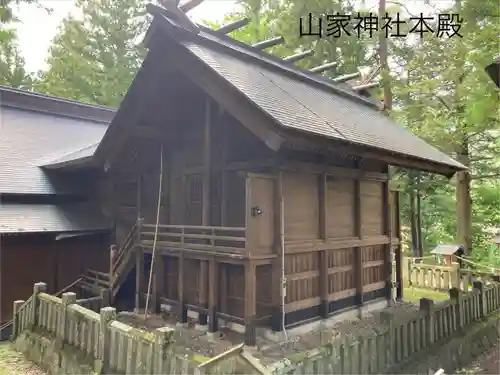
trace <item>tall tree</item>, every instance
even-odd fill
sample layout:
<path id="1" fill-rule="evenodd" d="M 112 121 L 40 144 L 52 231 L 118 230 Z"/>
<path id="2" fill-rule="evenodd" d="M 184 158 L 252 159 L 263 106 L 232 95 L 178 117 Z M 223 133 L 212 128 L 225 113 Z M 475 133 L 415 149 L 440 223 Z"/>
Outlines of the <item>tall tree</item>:
<path id="1" fill-rule="evenodd" d="M 58 33 L 53 41 L 47 61 L 49 70 L 40 74 L 40 81 L 36 86 L 37 90 L 58 96 L 114 107 L 119 105 L 134 77 L 143 59 L 145 52 L 140 43 L 148 24 L 145 8 L 146 0 L 77 0 L 76 4 L 82 14 L 82 18 L 70 16 L 63 21 Z"/>
<path id="2" fill-rule="evenodd" d="M 17 88 L 27 89 L 31 88 L 32 80 L 30 76 L 26 71 L 24 67 L 25 61 L 21 54 L 17 44 L 17 35 L 13 27 L 13 25 L 17 20 L 13 11 L 12 6 L 16 3 L 20 3 L 21 1 L 2 0 L 0 3 L 0 84 Z M 32 3 L 34 0 L 24 0 L 24 2 Z"/>

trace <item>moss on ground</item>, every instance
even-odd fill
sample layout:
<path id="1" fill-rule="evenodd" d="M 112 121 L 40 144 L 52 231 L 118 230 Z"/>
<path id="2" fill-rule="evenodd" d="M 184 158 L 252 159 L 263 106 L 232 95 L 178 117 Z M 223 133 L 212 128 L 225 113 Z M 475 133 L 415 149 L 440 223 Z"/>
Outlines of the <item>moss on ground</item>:
<path id="1" fill-rule="evenodd" d="M 418 303 L 421 298 L 426 298 L 431 299 L 435 301 L 443 301 L 449 299 L 449 294 L 442 292 L 433 290 L 414 287 L 405 287 L 403 291 L 403 299 L 407 302 Z"/>
<path id="2" fill-rule="evenodd" d="M 47 373 L 41 369 L 35 364 L 24 357 L 23 354 L 14 349 L 14 348 L 10 342 L 6 342 L 4 343 L 0 343 L 0 375 L 46 375 Z"/>

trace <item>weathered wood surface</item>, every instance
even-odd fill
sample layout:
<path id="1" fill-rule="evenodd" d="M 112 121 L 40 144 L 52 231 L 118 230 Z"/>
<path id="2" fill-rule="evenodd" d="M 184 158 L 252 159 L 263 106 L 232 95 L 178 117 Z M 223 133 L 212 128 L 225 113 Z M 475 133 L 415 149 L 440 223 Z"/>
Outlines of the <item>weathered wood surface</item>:
<path id="1" fill-rule="evenodd" d="M 427 299 L 421 299 L 419 312 L 396 314 L 388 311 L 382 312 L 380 318 L 383 324 L 375 330 L 354 337 L 342 336 L 325 345 L 305 354 L 298 361 L 296 355 L 270 367 L 264 366 L 238 346 L 200 365 L 176 354 L 172 347 L 175 330 L 168 328 L 160 328 L 153 332 L 147 332 L 133 328 L 117 321 L 115 309 L 110 307 L 102 308 L 99 314 L 75 304 L 76 298 L 75 293 L 65 293 L 62 299 L 45 293 L 46 288 L 44 283 L 35 284 L 33 296 L 27 301 L 15 301 L 14 308 L 16 312 L 13 330 L 13 340 L 25 330 L 42 331 L 75 348 L 94 360 L 96 371 L 103 369 L 112 373 L 137 374 L 160 374 L 167 373 L 190 374 L 236 374 L 242 372 L 253 374 L 305 374 L 344 373 L 348 374 L 371 373 L 383 373 L 414 355 L 440 344 L 475 323 L 498 312 L 500 308 L 500 284 L 485 285 L 481 282 L 475 282 L 473 291 L 464 294 L 455 288 L 450 290 L 450 300 L 437 304 Z"/>
<path id="2" fill-rule="evenodd" d="M 459 268 L 459 264 L 455 263 L 450 266 L 440 265 L 434 265 L 422 263 L 414 263 L 411 258 L 407 258 L 404 272 L 406 280 L 410 286 L 437 290 L 446 291 L 452 288 L 457 288 L 463 291 L 468 291 L 472 290 L 474 281 L 483 281 L 487 284 L 496 282 L 500 284 L 500 274 L 492 272 L 481 271 L 468 269 Z"/>

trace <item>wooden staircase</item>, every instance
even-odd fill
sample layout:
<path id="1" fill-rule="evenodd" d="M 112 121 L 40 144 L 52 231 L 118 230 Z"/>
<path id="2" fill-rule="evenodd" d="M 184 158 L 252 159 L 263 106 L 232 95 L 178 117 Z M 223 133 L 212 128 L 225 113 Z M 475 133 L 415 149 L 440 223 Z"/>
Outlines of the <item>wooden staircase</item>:
<path id="1" fill-rule="evenodd" d="M 135 261 L 134 252 L 135 248 L 140 245 L 139 238 L 142 219 L 138 219 L 137 223 L 135 223 L 115 257 L 113 265 L 110 268 L 110 272 L 107 279 L 102 276 L 98 283 L 108 283 L 108 287 L 110 291 L 111 299 L 113 302 L 121 286 L 131 271 L 135 264 L 134 259 Z"/>
<path id="2" fill-rule="evenodd" d="M 133 227 L 127 236 L 122 247 L 118 251 L 114 258 L 114 263 L 110 268 L 110 273 L 101 272 L 91 269 L 87 269 L 80 277 L 76 286 L 81 289 L 92 295 L 99 295 L 102 289 L 109 290 L 112 303 L 122 284 L 134 266 L 135 264 L 134 250 L 137 244 L 140 225 L 140 219 Z"/>

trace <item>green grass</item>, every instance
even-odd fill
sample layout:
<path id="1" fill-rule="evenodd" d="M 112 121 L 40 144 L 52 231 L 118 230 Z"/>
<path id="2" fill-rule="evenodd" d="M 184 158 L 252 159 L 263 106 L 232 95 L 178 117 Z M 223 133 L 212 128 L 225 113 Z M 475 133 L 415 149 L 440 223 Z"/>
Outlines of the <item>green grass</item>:
<path id="1" fill-rule="evenodd" d="M 443 301 L 449 299 L 449 295 L 447 293 L 426 289 L 414 287 L 405 287 L 403 291 L 403 299 L 407 302 L 418 303 L 421 298 L 426 298 L 431 299 L 437 301 Z"/>
<path id="2" fill-rule="evenodd" d="M 11 344 L 7 342 L 8 343 L 0 343 L 0 375 L 46 375 L 46 373 L 35 365 L 35 364 L 26 359 L 22 354 L 14 349 Z"/>

